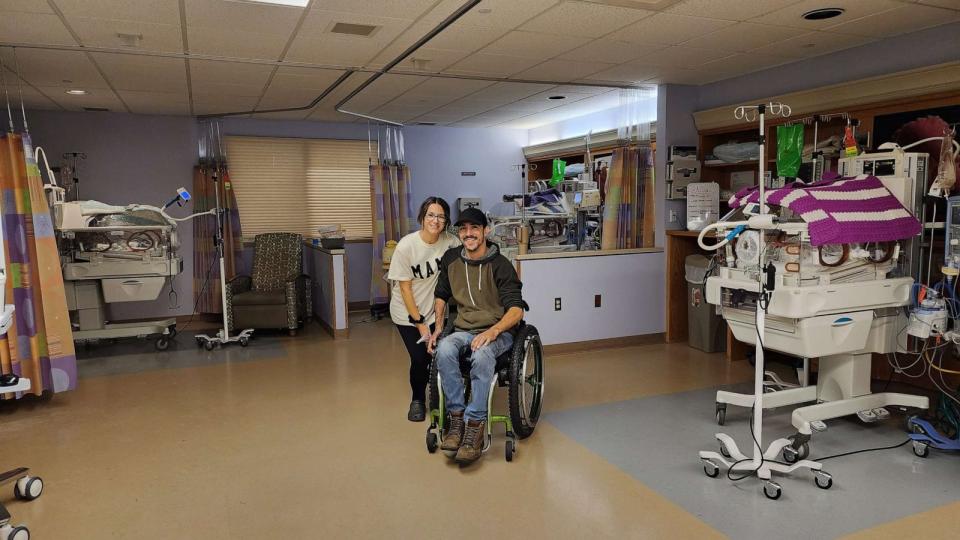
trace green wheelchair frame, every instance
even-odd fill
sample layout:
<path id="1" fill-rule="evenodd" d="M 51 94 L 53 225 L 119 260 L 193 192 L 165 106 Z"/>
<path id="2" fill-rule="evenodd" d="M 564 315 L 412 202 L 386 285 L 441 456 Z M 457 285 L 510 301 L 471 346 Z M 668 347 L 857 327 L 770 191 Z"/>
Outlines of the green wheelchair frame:
<path id="1" fill-rule="evenodd" d="M 514 343 L 511 349 L 498 357 L 496 371 L 488 394 L 486 432 L 483 453 L 492 446 L 493 424 L 504 424 L 507 440 L 505 446 L 505 458 L 509 463 L 517 449 L 517 442 L 532 435 L 541 412 L 544 387 L 543 378 L 543 354 L 539 334 L 535 327 L 521 321 L 516 328 Z M 435 356 L 430 365 L 429 388 L 429 423 L 426 435 L 427 451 L 435 453 L 448 425 L 444 396 Z M 491 414 L 495 386 L 506 386 L 510 391 L 509 414 Z M 465 400 L 469 402 L 470 390 L 470 378 L 468 370 L 465 374 Z M 446 337 L 452 330 L 452 322 L 448 324 L 441 337 Z M 462 373 L 465 364 L 462 356 L 460 362 Z M 502 366 L 503 357 L 509 357 Z M 527 376 L 528 368 L 532 368 L 532 372 Z M 531 394 L 526 394 L 529 385 Z M 452 315 L 448 320 L 454 320 Z"/>

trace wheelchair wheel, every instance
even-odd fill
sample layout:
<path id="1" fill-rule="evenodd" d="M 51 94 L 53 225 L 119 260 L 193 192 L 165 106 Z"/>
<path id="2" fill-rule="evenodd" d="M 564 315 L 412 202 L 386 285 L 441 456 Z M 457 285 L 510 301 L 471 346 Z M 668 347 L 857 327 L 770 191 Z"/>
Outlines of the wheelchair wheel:
<path id="1" fill-rule="evenodd" d="M 533 433 L 541 412 L 544 386 L 542 348 L 538 331 L 531 325 L 524 325 L 518 333 L 511 356 L 509 370 L 509 408 L 514 431 L 521 438 L 527 438 Z"/>

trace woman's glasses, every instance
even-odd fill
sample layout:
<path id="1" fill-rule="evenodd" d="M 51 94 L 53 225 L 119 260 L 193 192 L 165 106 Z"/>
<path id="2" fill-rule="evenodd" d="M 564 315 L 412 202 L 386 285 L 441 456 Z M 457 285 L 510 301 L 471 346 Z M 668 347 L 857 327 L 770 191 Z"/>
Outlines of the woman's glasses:
<path id="1" fill-rule="evenodd" d="M 426 220 L 431 220 L 436 221 L 443 222 L 446 220 L 446 216 L 441 214 L 441 215 L 436 214 L 432 213 L 428 213 L 424 216 Z"/>

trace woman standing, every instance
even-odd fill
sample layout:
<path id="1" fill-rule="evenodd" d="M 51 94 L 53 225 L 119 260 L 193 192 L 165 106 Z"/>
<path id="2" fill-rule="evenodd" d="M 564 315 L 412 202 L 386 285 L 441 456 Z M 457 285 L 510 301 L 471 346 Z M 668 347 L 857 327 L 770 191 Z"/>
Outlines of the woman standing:
<path id="1" fill-rule="evenodd" d="M 427 348 L 427 342 L 434 328 L 435 321 L 434 306 L 434 290 L 437 282 L 440 260 L 446 250 L 461 243 L 456 237 L 446 231 L 450 211 L 448 203 L 440 197 L 428 197 L 420 206 L 417 219 L 421 226 L 420 230 L 407 235 L 398 242 L 390 263 L 388 279 L 394 282 L 390 306 L 391 317 L 397 327 L 411 359 L 409 375 L 412 397 L 408 413 L 408 420 L 417 422 L 425 420 L 426 410 L 425 406 L 430 358 Z"/>

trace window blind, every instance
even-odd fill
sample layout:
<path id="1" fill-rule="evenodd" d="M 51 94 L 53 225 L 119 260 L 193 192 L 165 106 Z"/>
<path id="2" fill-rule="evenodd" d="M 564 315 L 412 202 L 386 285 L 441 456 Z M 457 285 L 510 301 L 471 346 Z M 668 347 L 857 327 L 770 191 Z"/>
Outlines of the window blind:
<path id="1" fill-rule="evenodd" d="M 297 232 L 309 237 L 316 236 L 318 226 L 340 224 L 348 238 L 371 238 L 371 215 L 369 183 L 368 141 L 227 136 L 226 141 L 228 166 L 239 209 L 241 224 L 245 238 L 266 232 Z M 377 151 L 375 142 L 372 147 L 373 156 Z"/>

